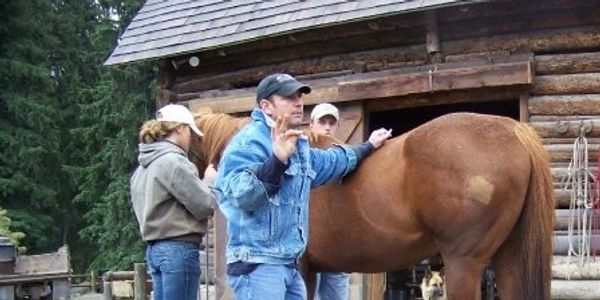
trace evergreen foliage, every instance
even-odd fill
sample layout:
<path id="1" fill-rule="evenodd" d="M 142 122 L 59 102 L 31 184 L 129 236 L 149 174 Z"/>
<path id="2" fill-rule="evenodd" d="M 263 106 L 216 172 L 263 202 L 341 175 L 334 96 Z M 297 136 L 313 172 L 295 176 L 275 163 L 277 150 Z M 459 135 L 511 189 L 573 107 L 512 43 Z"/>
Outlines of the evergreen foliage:
<path id="1" fill-rule="evenodd" d="M 136 164 L 137 131 L 142 122 L 154 111 L 153 93 L 155 72 L 151 63 L 132 65 L 123 68 L 102 66 L 104 61 L 114 46 L 120 34 L 144 2 L 140 0 L 115 1 L 75 0 L 0 0 L 0 117 L 0 206 L 7 210 L 7 216 L 12 220 L 11 229 L 26 234 L 21 242 L 30 253 L 55 252 L 62 244 L 68 243 L 71 249 L 72 263 L 76 271 L 84 271 L 89 267 L 99 270 L 114 269 L 131 269 L 133 261 L 143 261 L 143 247 L 129 201 L 129 176 Z"/>

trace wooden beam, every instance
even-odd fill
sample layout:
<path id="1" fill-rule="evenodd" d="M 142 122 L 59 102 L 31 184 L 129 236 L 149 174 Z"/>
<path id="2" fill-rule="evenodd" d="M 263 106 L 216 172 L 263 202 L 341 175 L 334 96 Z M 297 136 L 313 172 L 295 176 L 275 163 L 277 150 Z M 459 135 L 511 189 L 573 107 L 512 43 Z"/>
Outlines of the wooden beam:
<path id="1" fill-rule="evenodd" d="M 600 299 L 600 289 L 598 289 L 598 281 L 592 280 L 552 280 L 551 285 L 551 300 L 568 299 Z"/>
<path id="2" fill-rule="evenodd" d="M 440 52 L 440 47 L 438 29 L 438 24 L 435 10 L 431 10 L 426 12 L 425 11 L 426 21 L 426 47 L 428 54 L 434 54 Z"/>
<path id="3" fill-rule="evenodd" d="M 550 162 L 568 162 L 572 159 L 573 153 L 573 144 L 553 144 L 551 145 L 543 145 L 548 152 L 550 157 Z M 589 153 L 589 157 L 597 157 L 599 153 L 600 144 L 588 144 Z"/>
<path id="4" fill-rule="evenodd" d="M 600 73 L 587 73 L 583 74 L 550 75 L 537 76 L 532 88 L 532 94 L 539 95 L 577 94 L 591 94 L 600 92 Z"/>
<path id="5" fill-rule="evenodd" d="M 553 275 L 553 279 L 574 280 L 600 280 L 600 261 L 596 260 L 589 261 L 583 265 L 580 265 L 580 257 L 554 256 L 553 259 L 552 271 Z M 582 299 L 580 298 L 569 298 L 572 299 Z"/>
<path id="6" fill-rule="evenodd" d="M 439 16 L 440 22 L 447 23 L 462 21 L 470 21 L 475 19 L 488 18 L 501 18 L 513 15 L 517 12 L 521 14 L 538 14 L 542 15 L 547 11 L 552 10 L 563 9 L 561 10 L 585 7 L 595 8 L 599 5 L 593 1 L 581 0 L 542 0 L 540 1 L 522 1 L 518 2 L 508 1 L 499 1 L 489 2 L 466 6 L 455 6 L 440 10 Z"/>
<path id="7" fill-rule="evenodd" d="M 585 27 L 566 28 L 528 32 L 523 32 L 493 36 L 488 38 L 478 38 L 480 37 L 459 40 L 445 41 L 443 51 L 446 54 L 453 54 L 483 52 L 507 51 L 516 52 L 540 52 L 563 51 L 589 49 L 593 49 L 598 47 L 598 40 L 600 40 L 600 26 L 589 26 Z"/>
<path id="8" fill-rule="evenodd" d="M 568 209 L 567 205 L 566 208 L 562 209 L 556 209 L 555 212 L 555 220 L 556 220 L 554 228 L 556 230 L 561 230 L 563 231 L 568 229 L 568 224 L 571 217 L 572 216 L 574 216 L 572 210 Z M 600 220 L 600 214 L 596 212 L 591 215 L 592 222 L 595 222 L 595 224 L 599 224 Z"/>
<path id="9" fill-rule="evenodd" d="M 555 208 L 559 209 L 560 208 L 569 208 L 571 197 L 569 192 L 562 189 L 562 188 L 561 188 L 554 189 L 555 204 Z"/>
<path id="10" fill-rule="evenodd" d="M 588 53 L 564 54 L 541 55 L 535 56 L 535 73 L 541 75 L 565 74 L 574 73 L 583 73 L 600 72 L 600 52 L 590 52 Z"/>
<path id="11" fill-rule="evenodd" d="M 520 95 L 519 100 L 519 121 L 522 122 L 528 122 L 529 120 L 528 102 L 529 98 L 529 94 L 525 92 L 524 92 Z"/>
<path id="12" fill-rule="evenodd" d="M 246 68 L 241 65 L 234 67 L 225 66 L 215 72 L 204 74 L 194 74 L 188 75 L 180 74 L 173 88 L 177 93 L 189 93 L 222 88 L 225 84 L 234 88 L 241 88 L 255 85 L 266 75 L 278 72 L 290 73 L 296 76 L 310 74 L 320 74 L 334 72 L 346 72 L 354 69 L 357 61 L 364 62 L 362 72 L 378 71 L 389 68 L 393 65 L 409 62 L 419 62 L 423 63 L 428 59 L 424 44 L 404 47 L 393 47 L 382 49 L 330 55 L 321 55 L 316 58 L 307 58 L 303 59 L 293 58 L 277 63 L 267 63 L 262 65 Z"/>
<path id="13" fill-rule="evenodd" d="M 303 98 L 305 105 L 317 104 L 325 101 L 330 102 L 341 102 L 398 96 L 431 92 L 515 85 L 523 85 L 530 84 L 532 80 L 531 62 L 517 62 L 511 63 L 441 70 L 431 73 L 427 72 L 392 75 L 388 72 L 376 72 L 361 74 L 349 77 L 347 81 L 325 80 L 320 80 L 309 82 L 314 90 Z M 229 97 L 220 97 L 190 100 L 187 102 L 192 110 L 199 106 L 206 106 L 211 108 L 213 112 L 221 112 L 230 113 L 250 111 L 256 104 L 253 92 Z"/>
<path id="14" fill-rule="evenodd" d="M 530 115 L 558 115 L 562 116 L 577 115 L 600 115 L 600 94 L 587 94 L 585 95 L 564 95 L 542 96 L 534 96 L 530 98 L 528 102 Z M 596 86 L 596 92 L 600 91 L 600 86 Z"/>
<path id="15" fill-rule="evenodd" d="M 479 102 L 518 99 L 522 93 L 523 87 L 515 86 L 517 87 L 501 87 L 483 88 L 437 92 L 395 97 L 372 99 L 365 102 L 365 110 L 371 112 L 385 111 L 399 109 L 436 105 L 447 104 L 471 102 Z"/>
<path id="16" fill-rule="evenodd" d="M 595 9 L 587 7 L 570 8 L 546 9 L 540 11 L 528 13 L 521 12 L 520 8 L 510 11 L 510 15 L 500 16 L 494 16 L 478 18 L 473 18 L 450 23 L 445 23 L 440 26 L 440 36 L 443 41 L 480 37 L 483 38 L 521 32 L 522 33 L 574 27 L 582 26 L 597 25 L 600 23 L 600 16 Z"/>
<path id="17" fill-rule="evenodd" d="M 569 121 L 565 120 L 555 121 L 531 122 L 530 124 L 538 133 L 543 138 L 575 138 L 579 136 L 581 127 L 586 132 L 585 136 L 589 138 L 594 137 L 600 137 L 600 115 L 596 119 L 584 120 L 573 120 Z"/>
<path id="18" fill-rule="evenodd" d="M 530 62 L 522 62 L 496 65 L 448 70 L 433 71 L 417 74 L 405 74 L 372 79 L 348 81 L 340 83 L 339 93 L 341 98 L 354 100 L 359 99 L 367 99 L 388 97 L 406 95 L 411 94 L 474 88 L 487 87 L 531 84 L 532 80 L 532 71 Z"/>

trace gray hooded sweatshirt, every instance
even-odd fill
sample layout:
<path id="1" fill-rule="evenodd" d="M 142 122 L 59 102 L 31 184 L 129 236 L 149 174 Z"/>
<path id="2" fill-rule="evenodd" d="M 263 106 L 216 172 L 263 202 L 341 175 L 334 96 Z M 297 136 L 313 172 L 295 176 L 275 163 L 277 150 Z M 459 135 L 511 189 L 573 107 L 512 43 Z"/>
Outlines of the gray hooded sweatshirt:
<path id="1" fill-rule="evenodd" d="M 182 148 L 168 141 L 161 141 L 149 144 L 140 144 L 138 160 L 140 164 L 131 178 L 130 184 L 133 207 L 139 224 L 142 238 L 147 241 L 167 239 L 174 239 L 191 241 L 199 243 L 207 229 L 207 218 L 213 214 L 212 204 L 215 200 L 212 190 L 207 184 L 199 179 L 197 168 L 188 159 L 186 154 Z"/>

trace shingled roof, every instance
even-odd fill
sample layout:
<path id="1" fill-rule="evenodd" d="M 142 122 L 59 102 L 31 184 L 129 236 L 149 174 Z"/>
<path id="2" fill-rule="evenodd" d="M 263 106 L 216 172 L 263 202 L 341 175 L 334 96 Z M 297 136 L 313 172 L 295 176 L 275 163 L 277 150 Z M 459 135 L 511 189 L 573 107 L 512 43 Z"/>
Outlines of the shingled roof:
<path id="1" fill-rule="evenodd" d="M 454 0 L 272 0 L 268 1 L 252 0 L 148 0 L 138 13 L 121 37 L 118 45 L 105 63 L 107 65 L 123 64 L 129 62 L 159 58 L 212 49 L 278 35 L 321 27 L 413 11 L 476 1 Z"/>

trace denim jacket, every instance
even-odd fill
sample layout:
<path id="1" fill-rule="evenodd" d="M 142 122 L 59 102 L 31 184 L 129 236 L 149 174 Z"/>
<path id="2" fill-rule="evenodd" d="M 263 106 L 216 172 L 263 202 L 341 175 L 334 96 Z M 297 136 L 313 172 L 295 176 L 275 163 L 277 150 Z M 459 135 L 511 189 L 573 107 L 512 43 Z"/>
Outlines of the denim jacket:
<path id="1" fill-rule="evenodd" d="M 286 264 L 295 263 L 306 247 L 308 237 L 309 197 L 310 189 L 324 184 L 336 178 L 340 178 L 355 168 L 357 163 L 357 154 L 349 147 L 339 146 L 324 150 L 310 148 L 306 137 L 302 136 L 298 139 L 296 150 L 289 159 L 285 171 L 277 185 L 259 180 L 256 175 L 257 168 L 272 156 L 271 126 L 274 122 L 259 109 L 252 111 L 252 122 L 235 135 L 227 147 L 218 168 L 218 174 L 216 182 L 217 200 L 220 208 L 226 217 L 229 238 L 226 252 L 227 263 L 240 262 L 278 264 Z"/>

